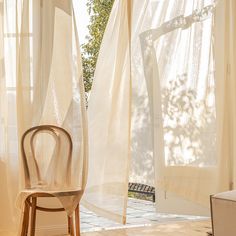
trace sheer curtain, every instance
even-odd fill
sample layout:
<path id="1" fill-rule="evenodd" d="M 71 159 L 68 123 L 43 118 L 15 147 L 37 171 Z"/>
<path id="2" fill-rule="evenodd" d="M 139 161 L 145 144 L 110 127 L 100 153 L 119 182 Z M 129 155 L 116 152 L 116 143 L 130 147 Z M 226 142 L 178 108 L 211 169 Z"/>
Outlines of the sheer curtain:
<path id="1" fill-rule="evenodd" d="M 216 94 L 218 122 L 217 125 L 217 133 L 218 143 L 217 148 L 218 158 L 218 171 L 217 182 L 219 191 L 231 190 L 236 188 L 236 171 L 235 167 L 236 159 L 236 86 L 236 15 L 236 3 L 232 0 L 227 1 L 219 1 L 218 13 L 218 18 L 216 18 L 216 23 L 218 26 L 215 30 L 216 40 L 215 45 L 216 43 L 216 77 L 217 85 Z"/>
<path id="2" fill-rule="evenodd" d="M 152 56 L 152 63 L 146 66 L 152 68 L 152 74 L 145 73 L 146 78 L 152 82 L 152 88 L 149 92 L 152 102 L 153 124 L 154 158 L 156 161 L 156 185 L 165 191 L 172 192 L 197 203 L 208 205 L 208 199 L 210 194 L 215 191 L 216 182 L 215 179 L 215 170 L 217 162 L 216 151 L 216 116 L 215 93 L 215 73 L 213 45 L 213 21 L 214 17 L 215 1 L 175 1 L 175 4 L 168 0 L 163 6 L 162 17 L 157 15 L 156 22 L 156 27 L 149 31 L 144 32 L 142 38 L 144 43 L 143 50 L 150 50 L 150 53 L 143 53 L 145 61 Z M 148 37 L 152 37 L 152 43 L 150 47 L 148 41 Z"/>
<path id="3" fill-rule="evenodd" d="M 0 113 L 1 119 L 0 134 L 1 140 L 0 147 L 1 189 L 0 208 L 0 235 L 6 235 L 11 232 L 16 232 L 20 212 L 15 208 L 17 195 L 23 186 L 22 169 L 20 156 L 19 143 L 22 133 L 27 129 L 35 125 L 44 124 L 52 124 L 61 126 L 69 132 L 73 141 L 73 156 L 71 189 L 85 189 L 87 170 L 87 123 L 85 105 L 85 100 L 82 76 L 82 68 L 76 22 L 74 12 L 72 0 L 61 1 L 33 0 L 16 1 L 12 0 L 4 0 L 0 2 L 1 18 L 0 38 L 1 72 L 1 94 Z M 42 158 L 41 164 L 44 168 L 44 176 L 50 176 L 47 171 L 50 164 Z M 73 205 L 73 199 L 62 199 L 62 203 L 66 208 L 71 207 L 68 201 Z M 60 166 L 56 166 L 55 175 L 59 170 Z M 46 146 L 45 153 L 49 150 Z"/>
<path id="4" fill-rule="evenodd" d="M 127 201 L 127 195 L 128 185 L 127 187 L 130 151 L 129 149 L 130 131 L 130 102 L 131 92 L 130 69 L 130 40 L 129 21 L 130 17 L 128 13 L 130 8 L 129 1 L 115 1 L 109 22 L 102 43 L 96 68 L 94 84 L 91 92 L 88 111 L 89 121 L 89 142 L 92 147 L 89 149 L 90 157 L 88 182 L 85 195 L 83 202 L 85 206 L 94 211 L 107 217 L 120 222 L 125 222 L 125 212 Z"/>
<path id="5" fill-rule="evenodd" d="M 235 177 L 234 165 L 235 107 L 235 73 L 234 55 L 235 49 L 235 1 L 218 0 L 187 0 L 165 1 L 151 0 L 141 1 L 137 0 L 129 1 L 116 0 L 114 5 L 104 37 L 99 57 L 89 104 L 90 163 L 87 192 L 84 199 L 89 207 L 103 215 L 124 223 L 128 181 L 132 181 L 154 185 L 159 189 L 174 193 L 186 199 L 204 206 L 209 206 L 209 195 L 228 188 Z M 129 14 L 131 17 L 131 38 L 128 37 Z M 127 10 L 127 2 L 132 4 L 129 12 Z M 130 65 L 131 75 L 127 72 Z M 131 103 L 131 113 L 128 107 Z"/>

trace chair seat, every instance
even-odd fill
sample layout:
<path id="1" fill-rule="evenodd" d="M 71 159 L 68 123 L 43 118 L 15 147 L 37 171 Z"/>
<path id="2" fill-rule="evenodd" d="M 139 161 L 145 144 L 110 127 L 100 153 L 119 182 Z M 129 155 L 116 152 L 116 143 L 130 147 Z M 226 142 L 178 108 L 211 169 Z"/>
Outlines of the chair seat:
<path id="1" fill-rule="evenodd" d="M 24 189 L 18 194 L 16 205 L 21 209 L 23 209 L 23 205 L 27 199 L 31 198 L 52 197 L 56 197 L 60 199 L 61 198 L 65 201 L 70 201 L 74 202 L 73 198 L 74 199 L 77 199 L 77 203 L 81 198 L 82 196 L 84 191 L 80 189 L 67 190 L 59 191 L 53 190 L 55 191 L 50 190 L 35 188 L 31 188 L 33 189 Z M 70 209 L 67 209 L 67 211 L 70 215 Z"/>
<path id="2" fill-rule="evenodd" d="M 49 190 L 39 189 L 33 188 L 35 189 L 25 189 L 20 192 L 20 195 L 26 195 L 32 197 L 59 197 L 72 196 L 81 195 L 83 194 L 83 190 L 67 190 L 59 191 L 53 190 L 55 191 Z"/>

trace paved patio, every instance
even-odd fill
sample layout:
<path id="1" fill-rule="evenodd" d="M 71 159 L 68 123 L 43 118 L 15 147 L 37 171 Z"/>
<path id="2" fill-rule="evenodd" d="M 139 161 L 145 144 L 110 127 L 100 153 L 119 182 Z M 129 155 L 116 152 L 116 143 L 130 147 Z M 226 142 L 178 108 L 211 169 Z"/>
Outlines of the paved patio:
<path id="1" fill-rule="evenodd" d="M 177 215 L 157 213 L 153 202 L 129 198 L 127 212 L 127 224 L 125 225 L 119 224 L 99 216 L 98 216 L 92 212 L 81 206 L 81 232 L 85 232 L 105 230 L 111 229 L 122 228 L 127 228 L 132 227 L 149 225 L 157 223 L 164 223 L 176 221 L 197 220 L 209 219 L 205 217 Z"/>

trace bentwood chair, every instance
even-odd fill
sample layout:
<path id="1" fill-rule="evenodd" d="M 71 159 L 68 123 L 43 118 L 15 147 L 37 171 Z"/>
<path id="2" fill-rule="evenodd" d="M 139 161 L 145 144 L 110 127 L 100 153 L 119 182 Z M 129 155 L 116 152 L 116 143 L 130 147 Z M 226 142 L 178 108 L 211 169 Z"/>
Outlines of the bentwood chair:
<path id="1" fill-rule="evenodd" d="M 76 204 L 73 208 L 73 215 L 68 217 L 68 233 L 73 236 L 80 236 L 79 202 L 83 193 L 80 189 L 76 189 L 70 190 L 71 178 L 72 152 L 73 145 L 70 134 L 64 129 L 53 125 L 43 125 L 29 128 L 23 135 L 21 141 L 21 148 L 25 181 L 25 190 L 21 191 L 25 194 L 24 203 L 24 209 L 22 225 L 21 236 L 27 236 L 29 226 L 30 224 L 30 236 L 35 236 L 36 216 L 37 211 L 54 212 L 58 212 L 67 210 L 63 207 L 59 208 L 50 208 L 43 206 L 39 206 L 37 202 L 38 198 L 56 197 L 65 199 L 67 197 L 76 199 L 78 200 L 73 202 Z M 45 170 L 41 169 L 40 161 L 42 161 L 42 155 L 46 153 L 50 153 L 48 172 L 45 175 Z M 47 177 L 54 172 L 55 168 L 60 169 L 55 172 L 55 176 Z"/>

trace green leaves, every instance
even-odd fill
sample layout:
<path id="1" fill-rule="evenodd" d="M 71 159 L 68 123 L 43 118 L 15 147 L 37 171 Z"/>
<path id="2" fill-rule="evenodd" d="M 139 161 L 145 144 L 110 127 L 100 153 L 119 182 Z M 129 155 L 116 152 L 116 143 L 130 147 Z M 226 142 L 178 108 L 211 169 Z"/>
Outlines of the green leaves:
<path id="1" fill-rule="evenodd" d="M 88 42 L 82 45 L 82 57 L 83 71 L 85 90 L 86 92 L 90 91 L 92 84 L 97 61 L 97 59 L 104 32 L 107 24 L 114 0 L 88 0 L 87 6 L 90 17 L 90 24 L 88 27 L 89 31 L 89 35 L 86 36 L 87 41 Z"/>

